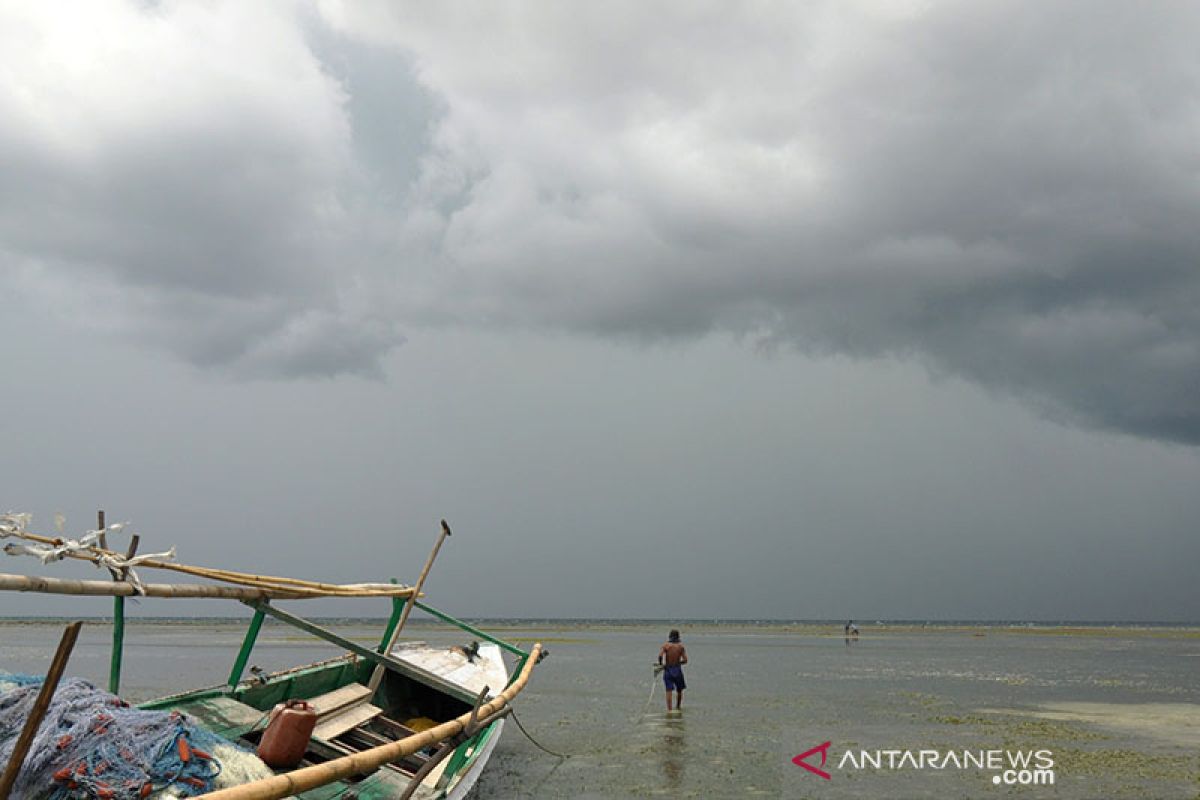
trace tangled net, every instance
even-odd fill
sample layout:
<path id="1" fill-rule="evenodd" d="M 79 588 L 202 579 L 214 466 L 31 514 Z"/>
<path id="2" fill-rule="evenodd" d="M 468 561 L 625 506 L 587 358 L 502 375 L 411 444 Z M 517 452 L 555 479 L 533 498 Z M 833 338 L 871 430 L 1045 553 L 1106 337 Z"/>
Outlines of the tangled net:
<path id="1" fill-rule="evenodd" d="M 12 797 L 34 800 L 131 800 L 154 796 L 192 797 L 212 790 L 223 765 L 213 754 L 236 752 L 229 742 L 195 724 L 190 718 L 177 712 L 146 711 L 133 708 L 119 698 L 77 678 L 67 678 L 59 685 L 17 780 Z M 39 691 L 41 677 L 1 675 L 0 688 L 0 764 L 7 763 Z"/>

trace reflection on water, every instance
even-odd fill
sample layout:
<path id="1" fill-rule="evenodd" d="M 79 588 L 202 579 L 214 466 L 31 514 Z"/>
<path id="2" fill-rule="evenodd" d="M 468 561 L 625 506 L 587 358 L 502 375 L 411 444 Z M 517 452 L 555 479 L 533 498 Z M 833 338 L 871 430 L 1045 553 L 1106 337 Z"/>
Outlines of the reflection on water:
<path id="1" fill-rule="evenodd" d="M 659 728 L 658 756 L 660 760 L 666 788 L 674 792 L 683 786 L 686 757 L 686 745 L 684 715 L 680 712 L 671 712 L 664 717 Z"/>

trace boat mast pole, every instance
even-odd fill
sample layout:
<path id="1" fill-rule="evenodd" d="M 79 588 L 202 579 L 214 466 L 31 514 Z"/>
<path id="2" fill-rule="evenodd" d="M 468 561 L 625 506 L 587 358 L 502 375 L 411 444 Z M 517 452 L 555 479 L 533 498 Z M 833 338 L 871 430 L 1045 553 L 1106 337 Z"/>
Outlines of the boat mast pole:
<path id="1" fill-rule="evenodd" d="M 398 623 L 392 631 L 381 652 L 385 655 L 389 655 L 415 604 L 416 600 L 420 595 L 425 579 L 431 570 L 432 566 L 445 539 L 451 535 L 451 531 L 444 518 L 441 522 L 441 531 L 433 549 L 404 607 Z M 382 680 L 385 669 L 384 665 L 378 664 L 372 674 L 368 686 L 372 695 L 377 690 Z"/>

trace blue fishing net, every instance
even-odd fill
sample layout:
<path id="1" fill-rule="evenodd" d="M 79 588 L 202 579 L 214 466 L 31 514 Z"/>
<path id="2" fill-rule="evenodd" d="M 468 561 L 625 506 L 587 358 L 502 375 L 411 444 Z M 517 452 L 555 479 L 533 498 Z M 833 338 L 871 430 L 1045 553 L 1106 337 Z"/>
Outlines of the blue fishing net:
<path id="1" fill-rule="evenodd" d="M 21 674 L 15 674 L 0 672 L 0 693 L 6 692 L 14 688 L 31 685 L 39 685 L 44 681 L 44 677 L 40 676 Z"/>
<path id="2" fill-rule="evenodd" d="M 135 710 L 119 698 L 75 677 L 61 681 L 14 787 L 12 797 L 33 800 L 135 800 L 166 789 L 183 798 L 210 792 L 221 767 L 211 754 L 217 745 L 230 743 L 199 726 L 188 717 L 177 712 Z M 16 686 L 0 693 L 0 764 L 7 763 L 39 691 L 40 677 L 0 675 L 0 686 Z"/>

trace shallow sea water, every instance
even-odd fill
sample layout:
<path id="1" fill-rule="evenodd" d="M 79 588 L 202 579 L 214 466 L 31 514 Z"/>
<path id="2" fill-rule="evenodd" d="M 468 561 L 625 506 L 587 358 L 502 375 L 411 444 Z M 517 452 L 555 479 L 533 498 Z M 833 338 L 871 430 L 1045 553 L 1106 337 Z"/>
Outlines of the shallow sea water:
<path id="1" fill-rule="evenodd" d="M 1200 631 L 1183 629 L 1034 630 L 993 627 L 865 627 L 858 641 L 844 641 L 837 626 L 680 625 L 690 658 L 683 713 L 669 715 L 650 667 L 667 630 L 661 624 L 489 624 L 493 633 L 522 644 L 542 641 L 551 651 L 516 704 L 519 721 L 544 746 L 571 756 L 560 760 L 536 748 L 510 723 L 474 796 L 482 800 L 522 797 L 569 798 L 685 797 L 886 798 L 926 797 L 1193 798 L 1200 796 Z M 133 701 L 223 681 L 240 644 L 244 623 L 130 620 L 122 693 Z M 863 750 L 1049 751 L 1054 761 L 1054 786 L 996 785 L 1000 769 L 856 769 L 844 759 Z M 0 622 L 0 669 L 43 673 L 58 639 L 61 623 Z M 337 651 L 286 627 L 266 625 L 250 662 L 271 670 L 331 657 Z M 68 671 L 104 686 L 108 672 L 108 626 L 99 620 L 86 626 Z M 793 756 L 828 741 L 827 780 L 792 763 Z M 410 627 L 411 638 L 444 643 L 464 642 L 464 635 L 428 623 Z M 379 635 L 382 623 L 333 625 L 343 634 L 369 644 Z M 819 752 L 806 762 L 821 768 Z"/>

